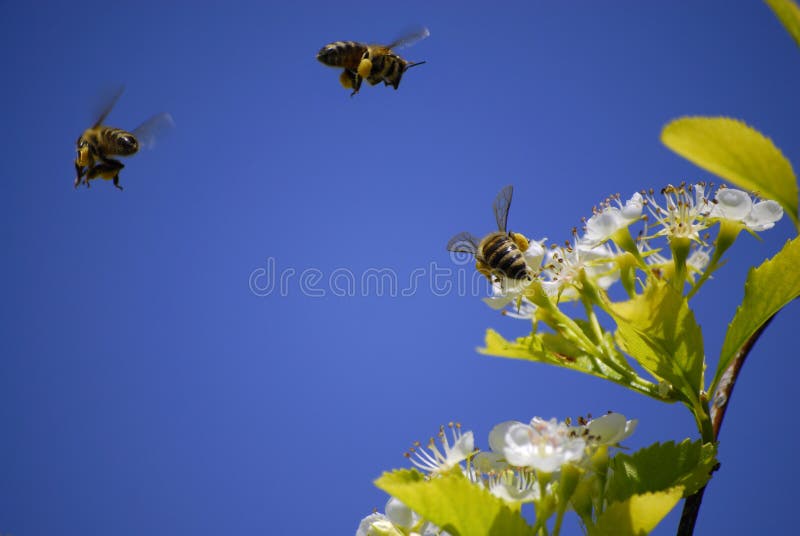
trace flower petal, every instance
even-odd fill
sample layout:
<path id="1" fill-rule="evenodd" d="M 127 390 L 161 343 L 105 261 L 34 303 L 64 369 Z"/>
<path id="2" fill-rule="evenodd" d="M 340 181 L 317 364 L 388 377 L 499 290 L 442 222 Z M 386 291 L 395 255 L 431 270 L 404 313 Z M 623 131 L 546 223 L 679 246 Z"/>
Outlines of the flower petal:
<path id="1" fill-rule="evenodd" d="M 717 202 L 716 211 L 721 217 L 737 221 L 742 221 L 749 215 L 752 207 L 752 201 L 749 195 L 741 190 L 730 188 L 721 188 L 717 193 L 716 198 Z"/>
<path id="2" fill-rule="evenodd" d="M 779 221 L 783 216 L 783 208 L 776 202 L 772 200 L 765 200 L 754 204 L 749 214 L 744 220 L 746 225 L 751 229 L 755 231 L 761 231 L 769 229 L 773 227 L 775 222 Z"/>

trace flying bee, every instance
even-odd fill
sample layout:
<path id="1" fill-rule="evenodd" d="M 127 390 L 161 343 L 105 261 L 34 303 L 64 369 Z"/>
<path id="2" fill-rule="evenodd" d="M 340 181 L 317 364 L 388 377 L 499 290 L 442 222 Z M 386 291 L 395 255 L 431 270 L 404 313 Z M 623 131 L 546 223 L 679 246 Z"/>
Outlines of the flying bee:
<path id="1" fill-rule="evenodd" d="M 504 283 L 506 279 L 516 282 L 532 281 L 532 273 L 526 262 L 524 253 L 529 247 L 529 240 L 521 234 L 507 231 L 507 220 L 513 193 L 513 186 L 509 185 L 502 189 L 498 194 L 493 204 L 493 208 L 498 228 L 498 231 L 489 234 L 480 241 L 469 232 L 463 232 L 456 235 L 448 242 L 447 249 L 452 252 L 470 253 L 476 257 L 476 269 L 491 281 Z"/>
<path id="2" fill-rule="evenodd" d="M 119 189 L 124 189 L 119 183 L 119 173 L 125 165 L 110 156 L 132 156 L 142 147 L 151 147 L 157 134 L 163 129 L 175 125 L 170 114 L 163 113 L 153 116 L 131 132 L 102 124 L 122 93 L 121 87 L 109 101 L 93 125 L 82 133 L 76 141 L 76 153 L 75 163 L 76 176 L 74 184 L 76 189 L 83 181 L 88 188 L 91 180 L 98 178 L 109 180 Z"/>
<path id="3" fill-rule="evenodd" d="M 340 67 L 344 69 L 340 77 L 340 82 L 343 87 L 353 90 L 351 96 L 355 95 L 360 89 L 363 79 L 372 85 L 383 82 L 385 86 L 392 85 L 396 91 L 399 86 L 403 74 L 412 67 L 426 63 L 424 61 L 412 63 L 395 54 L 392 49 L 406 47 L 429 36 L 429 29 L 421 28 L 387 45 L 367 44 L 354 41 L 336 41 L 325 46 L 317 53 L 317 59 L 324 64 L 333 67 Z"/>

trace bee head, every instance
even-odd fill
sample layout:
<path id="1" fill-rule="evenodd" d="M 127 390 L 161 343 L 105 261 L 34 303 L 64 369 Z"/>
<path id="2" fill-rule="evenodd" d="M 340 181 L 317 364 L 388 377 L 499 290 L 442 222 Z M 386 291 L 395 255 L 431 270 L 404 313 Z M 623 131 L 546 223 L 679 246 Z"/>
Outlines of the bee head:
<path id="1" fill-rule="evenodd" d="M 317 55 L 317 60 L 326 65 L 333 66 L 337 66 L 338 62 L 337 57 L 336 47 L 331 45 L 327 45 L 320 49 Z"/>
<path id="2" fill-rule="evenodd" d="M 76 153 L 77 153 L 75 162 L 80 166 L 87 166 L 91 165 L 90 159 L 89 148 L 88 142 L 83 138 L 85 137 L 81 136 L 76 140 Z"/>

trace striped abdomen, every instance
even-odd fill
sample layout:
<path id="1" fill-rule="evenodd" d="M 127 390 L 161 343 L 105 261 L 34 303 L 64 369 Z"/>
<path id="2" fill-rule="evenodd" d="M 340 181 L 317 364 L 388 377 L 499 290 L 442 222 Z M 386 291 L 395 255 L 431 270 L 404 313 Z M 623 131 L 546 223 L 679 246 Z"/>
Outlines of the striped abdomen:
<path id="1" fill-rule="evenodd" d="M 317 59 L 324 64 L 333 67 L 341 67 L 355 72 L 358 68 L 361 60 L 364 54 L 368 49 L 367 45 L 353 41 L 338 41 L 329 44 L 320 49 L 317 55 Z"/>
<path id="2" fill-rule="evenodd" d="M 525 279 L 529 277 L 528 269 L 522 252 L 512 238 L 505 232 L 497 232 L 489 235 L 482 240 L 479 246 L 479 259 L 493 271 L 499 272 L 509 278 L 517 280 Z"/>
<path id="3" fill-rule="evenodd" d="M 98 135 L 100 148 L 104 154 L 109 155 L 129 156 L 134 154 L 139 150 L 139 145 L 135 136 L 131 133 L 121 129 L 109 127 L 101 127 Z"/>
<path id="4" fill-rule="evenodd" d="M 406 61 L 394 54 L 389 53 L 387 54 L 377 55 L 372 58 L 372 68 L 367 79 L 370 84 L 374 85 L 382 81 L 387 85 L 392 85 L 396 90 L 398 87 L 405 68 Z"/>

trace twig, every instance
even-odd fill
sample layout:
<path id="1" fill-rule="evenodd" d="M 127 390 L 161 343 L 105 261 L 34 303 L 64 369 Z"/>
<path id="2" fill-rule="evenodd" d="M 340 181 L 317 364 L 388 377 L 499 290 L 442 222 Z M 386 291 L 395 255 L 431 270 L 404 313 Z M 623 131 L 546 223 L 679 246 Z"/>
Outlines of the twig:
<path id="1" fill-rule="evenodd" d="M 710 409 L 714 441 L 718 440 L 721 426 L 733 392 L 736 381 L 747 357 L 755 344 L 763 332 L 771 322 L 775 315 L 773 315 L 756 330 L 750 338 L 744 343 L 723 375 L 715 392 Z M 686 498 L 678 529 L 677 536 L 692 536 L 705 490 L 705 486 L 692 495 Z"/>

